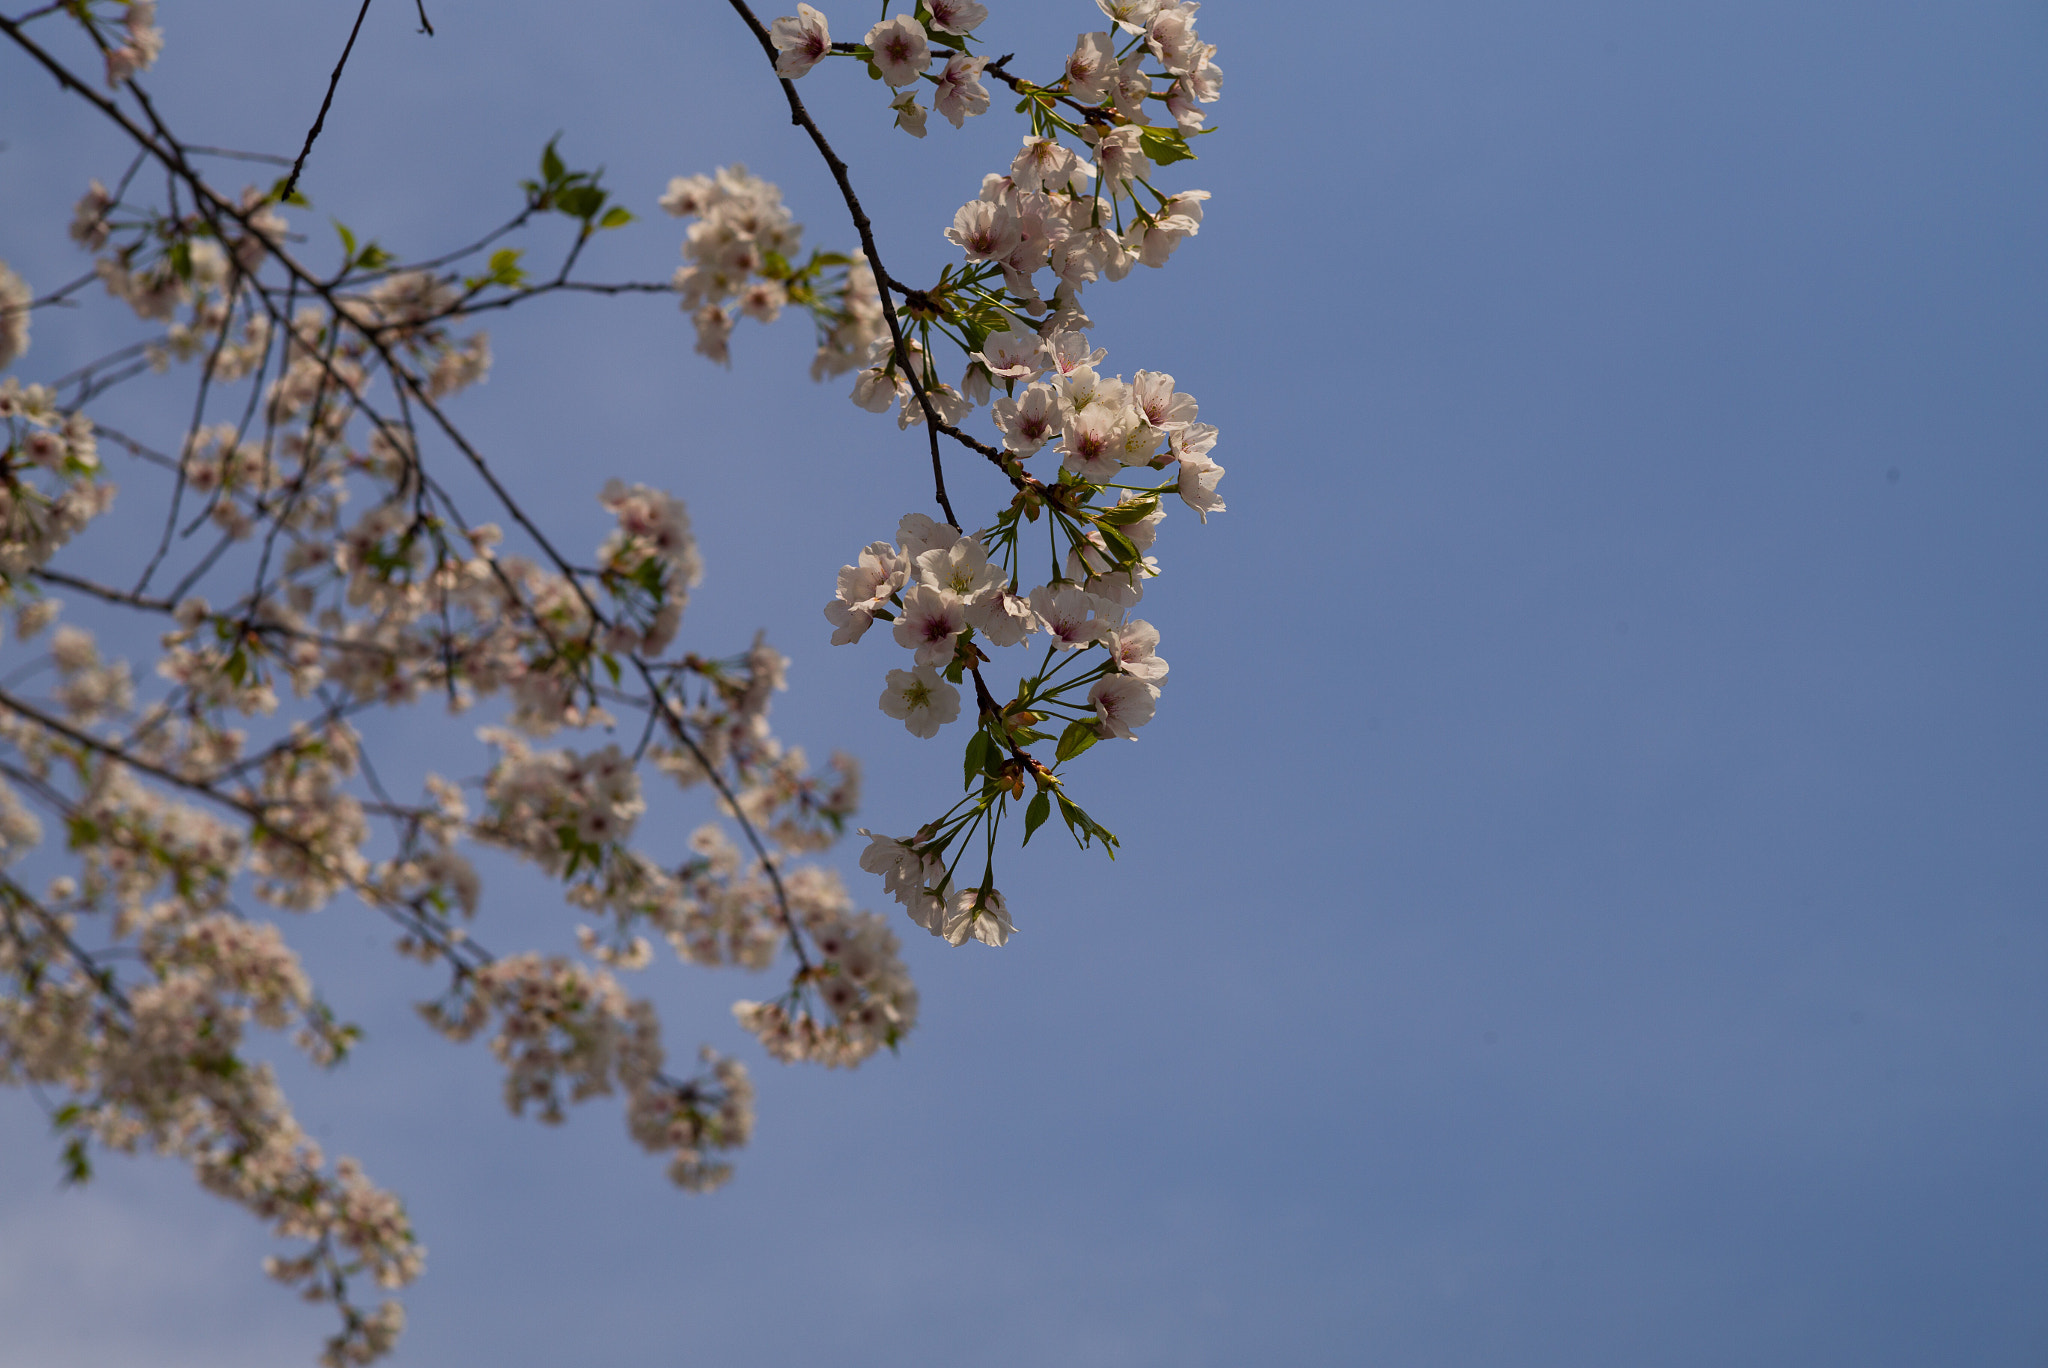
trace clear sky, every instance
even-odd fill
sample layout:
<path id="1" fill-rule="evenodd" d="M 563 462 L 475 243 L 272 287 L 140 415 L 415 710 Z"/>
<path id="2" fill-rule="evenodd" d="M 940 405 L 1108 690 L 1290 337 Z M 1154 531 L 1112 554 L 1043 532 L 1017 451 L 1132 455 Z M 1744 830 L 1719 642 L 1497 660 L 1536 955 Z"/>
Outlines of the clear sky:
<path id="1" fill-rule="evenodd" d="M 1163 270 L 1090 295 L 1112 371 L 1170 370 L 1220 428 L 1228 514 L 1167 519 L 1146 611 L 1173 666 L 1156 723 L 1083 767 L 1089 807 L 1126 841 L 1115 865 L 1051 842 L 1005 867 L 1020 932 L 1006 950 L 949 949 L 902 925 L 924 1015 L 901 1055 L 836 1075 L 767 1062 L 726 1015 L 759 982 L 665 966 L 645 977 L 679 1052 L 704 1039 L 749 1060 L 760 1085 L 760 1134 L 721 1194 L 674 1192 L 599 1101 L 556 1130 L 506 1117 L 484 1047 L 447 1045 L 409 1016 L 433 980 L 387 954 L 383 926 L 338 907 L 301 927 L 331 999 L 370 1032 L 356 1064 L 293 1086 L 309 1128 L 404 1194 L 431 1253 L 399 1364 L 1284 1365 L 1862 1368 L 2048 1362 L 2048 687 L 2048 11 L 2030 0 L 1533 4 L 1470 0 L 1319 6 L 1213 0 L 1200 16 L 1229 78 L 1188 183 L 1214 191 L 1203 231 Z M 951 798 L 958 742 L 917 742 L 872 706 L 892 647 L 831 648 L 820 612 L 838 566 L 927 498 L 920 445 L 805 379 L 805 325 L 741 326 L 730 374 L 691 354 L 688 322 L 663 298 L 539 303 L 493 325 L 497 370 L 459 412 L 575 546 L 596 541 L 604 475 L 661 483 L 689 500 L 708 562 L 684 644 L 722 653 L 764 627 L 794 663 L 777 730 L 817 754 L 844 745 L 868 762 L 867 825 L 903 833 Z M 548 136 L 649 217 L 592 249 L 592 276 L 663 278 L 680 232 L 652 206 L 667 177 L 739 161 L 778 183 L 817 244 L 851 245 L 847 216 L 726 6 L 433 0 L 434 39 L 394 0 L 373 10 L 304 185 L 319 211 L 414 253 L 450 246 L 509 209 Z M 308 1363 L 327 1322 L 260 1279 L 266 1236 L 167 1162 L 109 1160 L 89 1190 L 63 1191 L 39 1110 L 0 1094 L 0 1368 Z M 169 5 L 154 90 L 189 138 L 294 151 L 355 6 Z M 915 143 L 887 130 L 878 88 L 841 63 L 803 85 L 854 169 L 893 272 L 914 282 L 952 258 L 939 230 L 1016 143 L 1001 115 Z M 45 288 L 81 268 L 61 226 L 88 175 L 117 176 L 127 155 L 9 50 L 0 52 L 0 255 Z M 569 947 L 571 916 L 537 879 L 497 865 L 486 920 L 493 944 Z M 1047 72 L 1092 5 L 990 0 L 990 46 Z M 103 308 L 38 320 L 25 374 L 53 374 L 130 328 Z M 460 755 L 461 729 L 429 706 L 382 733 L 416 755 Z M 889 904 L 844 848 L 832 856 L 873 906 Z M 824 8 L 848 37 L 874 9 Z"/>

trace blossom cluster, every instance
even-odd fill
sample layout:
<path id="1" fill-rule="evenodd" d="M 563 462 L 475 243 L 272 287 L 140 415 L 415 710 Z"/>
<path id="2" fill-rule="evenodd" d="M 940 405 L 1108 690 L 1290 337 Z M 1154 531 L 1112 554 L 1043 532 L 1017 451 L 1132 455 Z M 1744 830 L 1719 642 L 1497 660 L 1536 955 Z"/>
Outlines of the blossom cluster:
<path id="1" fill-rule="evenodd" d="M 816 252 L 799 264 L 802 230 L 782 203 L 779 189 L 735 164 L 710 174 L 674 178 L 661 198 L 661 208 L 674 217 L 694 217 L 681 248 L 687 263 L 676 271 L 672 281 L 697 330 L 696 351 L 721 364 L 730 364 L 729 337 L 740 315 L 772 324 L 789 305 L 808 309 L 817 324 L 818 349 L 810 369 L 814 380 L 851 370 L 886 333 L 874 274 L 863 256 Z"/>
<path id="2" fill-rule="evenodd" d="M 288 941 L 290 919 L 345 904 L 390 922 L 398 951 L 446 976 L 422 1016 L 451 1040 L 488 1040 L 510 1110 L 554 1123 L 589 1098 L 620 1097 L 628 1136 L 692 1190 L 720 1185 L 755 1123 L 746 1068 L 706 1048 L 688 1078 L 671 1075 L 655 1008 L 623 985 L 665 946 L 691 966 L 787 971 L 786 988 L 737 1000 L 733 1017 L 773 1059 L 851 1068 L 904 1042 L 920 1006 L 891 918 L 868 911 L 814 855 L 847 831 L 860 798 L 860 767 L 842 754 L 817 767 L 768 723 L 790 662 L 763 638 L 726 657 L 689 647 L 684 617 L 704 570 L 686 505 L 671 492 L 612 478 L 591 492 L 610 520 L 592 553 L 569 553 L 454 419 L 494 360 L 480 316 L 572 289 L 679 297 L 703 355 L 727 365 L 736 321 L 805 310 L 817 330 L 812 379 L 854 373 L 853 400 L 930 441 L 940 517 L 913 512 L 843 569 L 827 614 L 836 644 L 859 642 L 879 619 L 908 657 L 886 671 L 880 707 L 924 739 L 967 717 L 963 797 L 908 837 L 872 836 L 860 860 L 919 928 L 952 944 L 1004 945 L 1016 928 L 992 870 L 996 830 L 1019 804 L 1026 839 L 1055 812 L 1081 844 L 1117 841 L 1070 797 L 1071 762 L 1103 738 L 1131 738 L 1154 717 L 1167 668 L 1140 606 L 1169 495 L 1203 516 L 1220 511 L 1215 430 L 1164 370 L 1109 375 L 1080 299 L 1089 286 L 1164 264 L 1201 226 L 1205 191 L 1153 188 L 1161 169 L 1191 158 L 1221 76 L 1184 0 L 1098 0 L 1108 27 L 1081 37 L 1048 83 L 1029 82 L 973 49 L 990 14 L 977 0 L 926 0 L 841 43 L 810 4 L 764 29 L 777 73 L 791 81 L 848 56 L 888 89 L 894 126 L 923 138 L 931 111 L 960 128 L 1007 85 L 1029 128 L 943 232 L 960 257 L 923 289 L 892 278 L 849 190 L 859 249 L 809 252 L 779 190 L 736 165 L 670 182 L 660 207 L 689 223 L 672 280 L 597 284 L 574 274 L 589 240 L 634 218 L 549 144 L 507 220 L 460 249 L 406 260 L 333 220 L 340 256 L 310 243 L 297 178 L 226 191 L 160 123 L 140 153 L 165 175 L 91 179 L 68 225 L 91 270 L 45 300 L 0 262 L 0 371 L 28 353 L 30 312 L 97 284 L 139 327 L 137 338 L 50 386 L 0 376 L 0 604 L 9 670 L 0 684 L 0 1080 L 52 1092 L 67 1176 L 83 1182 L 98 1151 L 172 1154 L 295 1246 L 267 1261 L 270 1274 L 341 1315 L 324 1361 L 363 1364 L 391 1351 L 404 1322 L 399 1304 L 359 1305 L 351 1281 L 396 1290 L 420 1274 L 424 1255 L 399 1199 L 308 1138 L 247 1035 L 279 1032 L 322 1068 L 350 1056 L 359 1033 L 330 1009 Z M 425 774 L 409 798 L 376 759 L 376 710 L 433 702 L 478 719 L 490 762 L 466 782 Z M 138 82 L 164 49 L 153 0 L 82 0 L 33 12 L 7 35 L 63 68 L 25 36 L 30 21 L 77 24 L 116 95 L 157 118 Z M 506 853 L 561 890 L 577 951 L 488 953 L 471 933 L 492 911 L 473 852 Z M 197 380 L 184 430 L 151 442 L 103 425 L 101 394 L 173 374 Z M 979 520 L 958 518 L 944 490 L 941 438 L 996 468 L 1014 496 Z M 644 764 L 714 811 L 694 833 L 650 818 Z M 94 615 L 150 622 L 159 649 L 136 660 L 103 650 Z M 1044 646 L 1043 661 L 1000 690 L 985 679 L 998 650 Z M 114 520 L 142 569 L 113 583 L 95 538 Z M 567 222 L 560 267 L 528 276 L 527 254 Z M 116 521 L 106 460 L 132 460 L 131 492 Z"/>

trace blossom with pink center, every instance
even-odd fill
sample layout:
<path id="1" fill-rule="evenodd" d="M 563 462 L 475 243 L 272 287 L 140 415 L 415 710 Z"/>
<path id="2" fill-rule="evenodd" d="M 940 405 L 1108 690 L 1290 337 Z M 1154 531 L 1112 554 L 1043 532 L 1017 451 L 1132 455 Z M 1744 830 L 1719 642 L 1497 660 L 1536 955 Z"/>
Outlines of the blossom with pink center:
<path id="1" fill-rule="evenodd" d="M 1037 617 L 1027 598 L 999 588 L 970 604 L 968 614 L 970 623 L 996 647 L 1006 647 L 1018 644 L 1038 627 Z"/>
<path id="2" fill-rule="evenodd" d="M 988 12 L 985 6 L 976 0 L 928 0 L 927 8 L 932 17 L 932 27 L 936 30 L 962 36 L 969 34 L 987 18 Z"/>
<path id="3" fill-rule="evenodd" d="M 1054 647 L 1063 650 L 1077 649 L 1095 644 L 1109 626 L 1109 620 L 1114 616 L 1111 604 L 1073 584 L 1039 586 L 1029 596 L 1030 605 Z"/>
<path id="4" fill-rule="evenodd" d="M 981 114 L 989 108 L 990 96 L 981 82 L 981 73 L 988 63 L 988 58 L 956 54 L 950 58 L 937 80 L 937 92 L 934 98 L 934 108 L 957 128 L 962 127 L 966 118 Z"/>
<path id="5" fill-rule="evenodd" d="M 1124 411 L 1100 405 L 1092 405 L 1066 415 L 1060 448 L 1063 468 L 1091 484 L 1105 484 L 1116 478 L 1123 465 L 1121 458 L 1128 421 Z"/>
<path id="6" fill-rule="evenodd" d="M 1110 630 L 1103 639 L 1116 669 L 1136 679 L 1155 684 L 1168 673 L 1168 663 L 1154 654 L 1160 639 L 1159 631 L 1147 621 L 1134 619 Z"/>
<path id="7" fill-rule="evenodd" d="M 1023 239 L 1015 215 L 1005 206 L 980 199 L 962 206 L 956 213 L 953 224 L 945 233 L 946 238 L 962 248 L 969 260 L 998 260 L 1016 248 Z"/>
<path id="8" fill-rule="evenodd" d="M 1036 332 L 1012 326 L 1008 331 L 988 337 L 981 351 L 969 353 L 981 360 L 992 377 L 1010 379 L 1029 377 L 1035 378 L 1046 369 L 1046 350 L 1044 341 Z"/>
<path id="9" fill-rule="evenodd" d="M 1048 385 L 1034 382 L 1020 396 L 997 399 L 991 406 L 991 417 L 1004 435 L 1006 448 L 1022 456 L 1034 455 L 1061 427 L 1063 419 L 1057 393 Z"/>
<path id="10" fill-rule="evenodd" d="M 888 85 L 899 89 L 913 85 L 930 64 L 931 52 L 926 32 L 913 16 L 899 15 L 876 24 L 866 36 L 863 44 L 873 51 L 872 61 Z"/>
<path id="11" fill-rule="evenodd" d="M 1027 137 L 1011 166 L 1011 179 L 1018 189 L 1028 191 L 1080 191 L 1094 172 L 1093 164 L 1051 138 Z"/>
<path id="12" fill-rule="evenodd" d="M 808 4 L 799 4 L 797 16 L 777 18 L 770 26 L 771 40 L 779 54 L 775 64 L 778 75 L 796 80 L 806 74 L 832 50 L 827 20 L 822 13 Z"/>
<path id="13" fill-rule="evenodd" d="M 1143 154 L 1139 128 L 1126 125 L 1104 135 L 1096 145 L 1097 157 L 1105 188 L 1110 188 L 1112 182 L 1127 186 L 1133 180 L 1149 177 L 1155 173 L 1154 164 Z"/>
<path id="14" fill-rule="evenodd" d="M 1143 680 L 1127 674 L 1110 674 L 1101 678 L 1091 687 L 1088 698 L 1097 715 L 1099 727 L 1106 736 L 1135 740 L 1134 729 L 1152 720 L 1160 690 Z"/>
<path id="15" fill-rule="evenodd" d="M 1064 71 L 1070 95 L 1084 103 L 1098 103 L 1106 96 L 1115 77 L 1117 62 L 1109 35 L 1100 31 L 1078 35 L 1074 50 L 1066 60 Z"/>
<path id="16" fill-rule="evenodd" d="M 1158 372 L 1138 371 L 1131 384 L 1132 402 L 1148 423 L 1157 428 L 1168 430 L 1184 427 L 1197 417 L 1198 406 L 1192 395 L 1175 391 L 1173 375 Z"/>
<path id="17" fill-rule="evenodd" d="M 894 638 L 899 645 L 914 651 L 919 666 L 944 666 L 953 658 L 956 640 L 967 627 L 964 602 L 946 592 L 926 585 L 918 585 L 903 596 L 903 612 L 894 626 Z"/>
<path id="18" fill-rule="evenodd" d="M 1084 367 L 1091 367 L 1106 359 L 1106 348 L 1090 349 L 1085 334 L 1073 331 L 1064 331 L 1053 334 L 1047 342 L 1053 369 L 1063 376 Z"/>

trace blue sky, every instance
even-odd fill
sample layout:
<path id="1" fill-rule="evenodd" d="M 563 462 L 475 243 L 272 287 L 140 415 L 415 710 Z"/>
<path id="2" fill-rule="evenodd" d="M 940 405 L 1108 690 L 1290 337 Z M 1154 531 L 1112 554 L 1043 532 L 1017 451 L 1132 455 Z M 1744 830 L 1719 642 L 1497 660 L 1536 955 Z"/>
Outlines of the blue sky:
<path id="1" fill-rule="evenodd" d="M 507 1118 L 483 1048 L 446 1045 L 409 1016 L 432 982 L 386 953 L 382 926 L 338 907 L 298 927 L 336 1005 L 370 1031 L 358 1062 L 294 1090 L 310 1128 L 405 1194 L 431 1253 L 399 1364 L 700 1363 L 1200 1365 L 2025 1365 L 2048 1362 L 2048 926 L 2048 540 L 2048 310 L 2048 12 L 2025 3 L 1211 5 L 1201 15 L 1229 81 L 1187 183 L 1214 191 L 1203 231 L 1170 264 L 1090 296 L 1111 370 L 1167 369 L 1221 428 L 1227 515 L 1168 518 L 1146 607 L 1173 670 L 1145 740 L 1089 755 L 1087 805 L 1126 841 L 1115 865 L 1050 843 L 1005 867 L 1020 934 L 1005 951 L 949 950 L 903 927 L 924 1017 L 902 1054 L 846 1076 L 772 1065 L 725 1011 L 758 984 L 663 966 L 646 977 L 678 1052 L 703 1039 L 748 1058 L 761 1085 L 759 1137 L 716 1197 L 673 1192 L 600 1101 L 553 1130 Z M 958 745 L 914 740 L 871 705 L 892 647 L 830 648 L 819 611 L 837 566 L 927 498 L 919 445 L 805 379 L 806 330 L 742 325 L 730 374 L 690 354 L 688 322 L 660 299 L 546 302 L 492 325 L 498 367 L 461 414 L 576 546 L 601 535 L 604 475 L 657 482 L 689 500 L 709 569 L 684 630 L 690 647 L 736 650 L 762 625 L 795 662 L 777 730 L 817 754 L 843 745 L 868 763 L 867 825 L 905 832 L 950 798 Z M 817 244 L 852 242 L 844 211 L 725 7 L 442 2 L 429 41 L 399 3 L 373 10 L 305 184 L 317 207 L 396 247 L 438 250 L 507 209 L 549 135 L 649 218 L 593 249 L 592 276 L 662 278 L 680 231 L 651 210 L 667 177 L 738 161 L 778 183 Z M 260 1280 L 261 1233 L 166 1162 L 108 1162 L 92 1189 L 66 1192 L 31 1100 L 0 1098 L 0 1368 L 307 1362 L 326 1322 Z M 153 88 L 190 138 L 293 151 L 354 8 L 233 4 L 164 13 L 169 42 Z M 894 274 L 915 281 L 951 258 L 939 230 L 1016 138 L 1001 115 L 909 144 L 850 63 L 803 84 L 854 171 Z M 12 54 L 0 53 L 0 255 L 42 286 L 78 271 L 60 226 L 87 175 L 115 176 L 125 156 Z M 496 869 L 489 943 L 567 948 L 571 918 L 538 880 Z M 1044 70 L 1093 8 L 1002 3 L 986 34 Z M 102 308 L 38 321 L 26 373 L 54 373 L 127 327 Z M 459 766 L 461 732 L 431 708 L 388 723 L 390 746 Z M 989 483 L 961 466 L 955 499 L 987 504 Z"/>

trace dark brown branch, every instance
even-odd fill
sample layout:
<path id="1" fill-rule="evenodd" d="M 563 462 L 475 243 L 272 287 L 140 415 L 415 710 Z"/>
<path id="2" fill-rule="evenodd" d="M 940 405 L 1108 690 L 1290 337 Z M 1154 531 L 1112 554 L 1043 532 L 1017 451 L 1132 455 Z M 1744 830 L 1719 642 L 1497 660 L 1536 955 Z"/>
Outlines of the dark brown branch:
<path id="1" fill-rule="evenodd" d="M 790 107 L 792 124 L 805 130 L 826 163 L 851 214 L 864 253 L 877 279 L 879 296 L 897 359 L 924 413 L 929 436 L 936 501 L 952 527 L 962 526 L 948 499 L 938 438 L 938 418 L 920 375 L 912 364 L 908 344 L 889 293 L 892 282 L 879 256 L 870 222 L 851 183 L 848 167 L 836 153 L 805 107 L 791 79 L 778 79 Z M 751 30 L 773 68 L 778 55 L 769 32 L 744 0 L 729 0 L 733 7 Z"/>
<path id="2" fill-rule="evenodd" d="M 332 74 L 319 111 L 301 150 L 292 166 L 281 194 L 277 197 L 281 203 L 289 201 L 296 187 L 306 161 L 322 129 L 340 79 L 372 0 L 363 0 L 342 53 Z"/>

